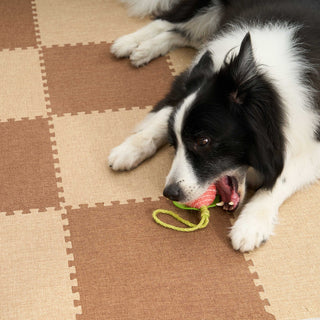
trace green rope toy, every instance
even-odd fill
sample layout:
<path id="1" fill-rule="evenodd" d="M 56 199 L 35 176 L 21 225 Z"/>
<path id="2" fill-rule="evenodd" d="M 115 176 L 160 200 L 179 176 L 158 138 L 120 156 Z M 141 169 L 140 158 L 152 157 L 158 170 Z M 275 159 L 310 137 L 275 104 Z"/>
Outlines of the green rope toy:
<path id="1" fill-rule="evenodd" d="M 176 213 L 172 211 L 163 209 L 158 209 L 154 211 L 152 215 L 155 222 L 164 227 L 177 231 L 186 232 L 190 232 L 204 228 L 208 225 L 210 216 L 209 208 L 215 207 L 218 202 L 220 202 L 220 198 L 218 195 L 213 202 L 213 203 L 207 206 L 203 205 L 200 209 L 192 207 L 187 206 L 183 204 L 173 201 L 173 204 L 177 207 L 181 209 L 190 210 L 200 211 L 201 219 L 198 224 L 194 224 L 189 221 L 184 219 Z M 169 215 L 177 220 L 188 227 L 178 227 L 164 222 L 157 217 L 158 213 L 165 214 Z"/>

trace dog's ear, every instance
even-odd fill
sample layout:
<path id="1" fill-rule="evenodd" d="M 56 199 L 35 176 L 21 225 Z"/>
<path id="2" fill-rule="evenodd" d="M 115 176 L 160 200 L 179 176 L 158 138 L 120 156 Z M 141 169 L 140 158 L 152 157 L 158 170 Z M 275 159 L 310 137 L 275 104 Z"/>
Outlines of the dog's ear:
<path id="1" fill-rule="evenodd" d="M 232 58 L 229 64 L 229 71 L 233 81 L 234 85 L 234 89 L 230 94 L 230 100 L 234 103 L 239 105 L 243 104 L 248 93 L 253 84 L 255 79 L 258 74 L 258 69 L 254 57 L 250 33 L 248 32 L 242 41 L 238 55 Z"/>
<path id="2" fill-rule="evenodd" d="M 211 76 L 213 75 L 213 63 L 212 54 L 210 51 L 206 51 L 201 57 L 197 63 L 190 69 L 188 77 L 186 82 L 186 86 L 191 89 L 198 86 L 200 84 Z"/>
<path id="3" fill-rule="evenodd" d="M 264 119 L 264 122 L 251 118 L 249 121 L 251 126 L 253 126 L 252 140 L 248 147 L 249 147 L 247 154 L 249 164 L 259 172 L 263 178 L 263 187 L 268 189 L 272 188 L 283 169 L 284 163 L 284 157 L 283 153 L 284 143 L 283 136 L 279 133 L 279 129 L 270 123 L 271 119 Z"/>

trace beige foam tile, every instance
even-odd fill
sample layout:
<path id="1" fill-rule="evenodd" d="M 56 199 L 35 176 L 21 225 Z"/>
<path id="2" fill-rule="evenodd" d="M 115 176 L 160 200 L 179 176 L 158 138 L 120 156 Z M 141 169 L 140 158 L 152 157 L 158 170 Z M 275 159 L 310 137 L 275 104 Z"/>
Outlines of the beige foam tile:
<path id="1" fill-rule="evenodd" d="M 197 52 L 197 51 L 191 48 L 179 48 L 169 53 L 168 58 L 168 62 L 172 64 L 170 66 L 172 74 L 173 75 L 175 76 L 186 70 L 190 65 Z"/>
<path id="2" fill-rule="evenodd" d="M 46 107 L 42 81 L 41 71 L 38 50 L 31 48 L 23 50 L 19 49 L 11 51 L 7 50 L 0 51 L 0 85 L 1 89 L 0 100 L 0 120 L 4 121 L 11 118 L 18 120 L 24 117 L 33 118 L 46 115 Z"/>
<path id="3" fill-rule="evenodd" d="M 66 251 L 65 236 L 60 212 L 49 208 L 47 212 L 27 214 L 17 214 L 8 216 L 0 215 L 0 264 L 1 268 L 0 277 L 1 298 L 0 303 L 0 319 L 13 320 L 37 320 L 41 319 L 52 320 L 64 320 L 75 319 L 79 310 L 74 305 L 74 301 L 80 297 L 72 293 L 72 286 L 76 286 L 76 279 L 70 280 L 70 269 L 67 264 L 70 258 Z"/>
<path id="4" fill-rule="evenodd" d="M 268 311 L 275 315 L 277 320 L 291 320 L 312 318 L 320 315 L 320 224 L 319 220 L 320 214 L 319 201 L 320 187 L 319 183 L 300 191 L 284 203 L 280 210 L 279 223 L 276 227 L 274 236 L 263 246 L 259 249 L 251 253 L 246 255 L 246 259 L 251 259 L 253 263 L 253 270 L 257 272 L 265 293 L 264 297 L 268 299 L 271 306 L 267 307 Z"/>
<path id="5" fill-rule="evenodd" d="M 129 172 L 114 172 L 107 166 L 107 159 L 111 149 L 119 144 L 129 135 L 132 130 L 144 117 L 150 109 L 136 109 L 130 110 L 121 110 L 116 112 L 108 111 L 104 113 L 69 115 L 61 117 L 53 117 L 54 128 L 56 137 L 58 154 L 65 200 L 67 205 L 92 204 L 103 202 L 110 205 L 113 200 L 125 203 L 129 199 L 135 199 L 139 202 L 148 197 L 155 199 L 162 195 L 165 178 L 169 171 L 173 150 L 166 147 L 160 150 L 153 158 L 146 161 L 139 167 Z"/>
<path id="6" fill-rule="evenodd" d="M 36 0 L 36 10 L 38 18 L 41 40 L 43 45 L 48 46 L 56 44 L 71 44 L 106 41 L 111 42 L 120 36 L 134 31 L 140 28 L 150 21 L 147 19 L 138 19 L 129 17 L 125 8 L 118 0 L 70 0 L 66 1 L 62 0 Z"/>

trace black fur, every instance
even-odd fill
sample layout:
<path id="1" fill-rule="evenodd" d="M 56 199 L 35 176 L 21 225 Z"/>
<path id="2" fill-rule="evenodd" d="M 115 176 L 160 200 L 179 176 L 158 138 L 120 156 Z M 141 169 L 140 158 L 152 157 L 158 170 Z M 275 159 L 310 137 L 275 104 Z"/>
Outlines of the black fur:
<path id="1" fill-rule="evenodd" d="M 180 33 L 168 37 L 168 50 L 180 44 L 181 37 L 186 37 L 183 43 L 204 50 L 191 67 L 176 78 L 168 95 L 156 105 L 153 112 L 168 108 L 159 117 L 160 126 L 156 128 L 154 143 L 162 135 L 158 147 L 163 143 L 167 131 L 169 143 L 178 151 L 167 179 L 164 195 L 172 200 L 185 202 L 193 207 L 195 199 L 201 200 L 206 197 L 205 190 L 214 183 L 221 198 L 221 204 L 225 210 L 236 210 L 245 197 L 246 183 L 248 168 L 254 168 L 251 184 L 254 188 L 263 188 L 246 205 L 240 219 L 236 221 L 230 233 L 233 247 L 237 250 L 246 251 L 257 247 L 270 236 L 278 208 L 284 199 L 306 183 L 314 181 L 319 175 L 318 157 L 320 136 L 320 0 L 178 0 L 171 10 L 158 15 L 158 19 L 170 21 L 172 25 L 160 22 L 168 32 Z M 152 131 L 145 130 L 148 146 Z M 296 179 L 294 168 L 297 170 L 296 175 L 304 174 L 303 179 Z M 277 41 L 283 36 L 284 43 L 278 47 Z M 305 173 L 303 165 L 309 165 Z M 164 127 L 168 123 L 168 132 Z M 264 33 L 267 39 L 264 44 Z"/>
<path id="2" fill-rule="evenodd" d="M 153 109 L 152 112 L 156 112 L 166 106 L 176 107 L 186 96 L 195 91 L 198 86 L 213 72 L 209 71 L 212 70 L 212 63 L 211 54 L 208 50 L 201 58 L 199 62 L 191 71 L 187 70 L 181 74 L 177 77 L 175 79 L 171 87 L 171 89 L 164 99 L 159 102 Z"/>
<path id="3" fill-rule="evenodd" d="M 202 78 L 202 86 L 193 105 L 185 116 L 182 137 L 187 150 L 189 160 L 196 172 L 200 182 L 211 181 L 224 171 L 243 166 L 252 166 L 261 173 L 264 178 L 262 187 L 272 188 L 283 167 L 283 155 L 284 137 L 281 129 L 283 119 L 281 103 L 277 94 L 271 83 L 260 73 L 252 55 L 250 36 L 249 33 L 243 41 L 239 54 L 235 57 L 217 73 L 209 72 L 213 69 L 208 67 L 208 52 L 195 68 L 196 77 L 192 73 L 184 80 L 187 88 L 187 82 L 195 78 Z M 169 139 L 171 144 L 176 145 L 176 140 L 173 125 L 174 113 L 169 122 Z M 196 141 L 200 137 L 206 137 L 210 138 L 210 143 L 204 147 L 197 146 Z M 243 63 L 250 58 L 252 63 Z M 191 92 L 197 90 L 193 86 Z"/>
<path id="4" fill-rule="evenodd" d="M 157 16 L 156 18 L 159 19 L 165 20 L 174 23 L 178 23 L 185 22 L 191 19 L 202 10 L 209 6 L 210 5 L 212 1 L 210 0 L 182 0 L 177 3 L 172 9 Z"/>
<path id="5" fill-rule="evenodd" d="M 263 187 L 272 188 L 284 165 L 284 148 L 285 140 L 282 130 L 285 117 L 279 96 L 271 81 L 261 73 L 255 62 L 251 48 L 250 34 L 242 42 L 241 49 L 238 56 L 234 57 L 216 75 L 212 72 L 210 55 L 208 51 L 190 73 L 188 70 L 176 79 L 168 96 L 156 106 L 155 112 L 164 106 L 170 105 L 178 108 L 182 100 L 196 89 L 200 90 L 193 106 L 185 117 L 185 128 L 183 134 L 186 144 L 189 148 L 189 157 L 197 171 L 197 175 L 204 180 L 213 178 L 208 176 L 209 171 L 213 177 L 227 168 L 242 166 L 252 166 L 261 173 L 264 178 Z M 317 110 L 320 114 L 320 61 L 320 26 L 319 22 L 320 0 L 223 0 L 219 2 L 224 8 L 218 31 L 214 36 L 218 36 L 223 32 L 228 32 L 230 28 L 245 21 L 247 25 L 261 25 L 280 22 L 302 26 L 297 33 L 296 48 L 313 68 L 305 73 L 304 80 L 317 92 L 314 97 Z M 172 22 L 184 22 L 203 12 L 210 6 L 214 5 L 214 1 L 192 1 L 180 1 L 174 8 L 157 17 Z M 194 149 L 195 141 L 199 135 L 208 135 L 211 142 L 210 146 L 206 146 L 205 152 Z M 169 123 L 169 135 L 171 143 L 175 146 L 175 137 L 172 127 L 174 112 Z M 320 124 L 315 137 L 320 141 Z"/>

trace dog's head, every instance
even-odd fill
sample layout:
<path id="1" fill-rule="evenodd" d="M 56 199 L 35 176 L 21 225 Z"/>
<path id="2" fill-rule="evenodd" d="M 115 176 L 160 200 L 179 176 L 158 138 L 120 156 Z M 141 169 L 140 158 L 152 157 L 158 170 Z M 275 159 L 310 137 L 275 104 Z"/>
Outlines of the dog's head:
<path id="1" fill-rule="evenodd" d="M 238 54 L 229 58 L 219 70 L 215 70 L 211 52 L 206 52 L 184 79 L 184 98 L 172 113 L 169 122 L 169 143 L 174 146 L 176 152 L 172 167 L 167 178 L 164 195 L 172 200 L 183 202 L 190 202 L 201 196 L 212 183 L 216 184 L 217 190 L 225 204 L 224 209 L 231 210 L 236 209 L 244 196 L 246 172 L 249 167 L 255 168 L 261 175 L 263 179 L 263 187 L 271 188 L 274 184 L 283 167 L 283 151 L 282 116 L 279 97 L 271 82 L 261 71 L 254 58 L 250 35 L 248 33 L 243 40 Z"/>

